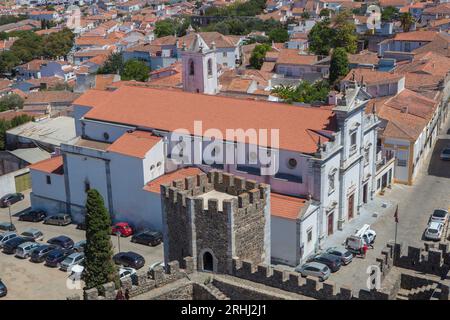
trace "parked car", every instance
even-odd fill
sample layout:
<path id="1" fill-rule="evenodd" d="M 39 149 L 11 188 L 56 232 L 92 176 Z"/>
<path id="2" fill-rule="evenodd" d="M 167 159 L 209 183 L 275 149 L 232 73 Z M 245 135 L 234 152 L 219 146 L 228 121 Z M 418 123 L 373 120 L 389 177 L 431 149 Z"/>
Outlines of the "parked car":
<path id="1" fill-rule="evenodd" d="M 121 267 L 119 270 L 119 279 L 121 280 L 126 278 L 129 277 L 135 278 L 137 274 L 136 271 L 136 269 L 128 267 Z"/>
<path id="2" fill-rule="evenodd" d="M 0 231 L 15 231 L 16 229 L 15 225 L 9 222 L 0 222 Z"/>
<path id="3" fill-rule="evenodd" d="M 84 252 L 84 251 L 86 244 L 86 240 L 82 240 L 74 244 L 73 249 L 76 252 Z"/>
<path id="4" fill-rule="evenodd" d="M 33 210 L 24 213 L 19 216 L 19 221 L 39 222 L 44 220 L 45 219 L 47 215 L 45 211 L 41 210 Z"/>
<path id="5" fill-rule="evenodd" d="M 297 266 L 294 270 L 300 273 L 302 277 L 311 276 L 318 277 L 320 281 L 324 281 L 327 280 L 331 273 L 329 267 L 324 264 L 316 262 L 311 262 L 301 265 Z"/>
<path id="6" fill-rule="evenodd" d="M 65 260 L 66 256 L 67 257 L 74 252 L 70 249 L 57 248 L 48 253 L 48 254 L 45 260 L 45 265 L 51 267 L 59 267 L 60 263 Z"/>
<path id="7" fill-rule="evenodd" d="M 443 223 L 445 225 L 448 219 L 449 213 L 447 210 L 443 209 L 435 209 L 433 212 L 432 216 L 431 214 L 431 221 Z"/>
<path id="8" fill-rule="evenodd" d="M 39 244 L 35 242 L 28 241 L 28 242 L 23 243 L 17 247 L 15 255 L 16 257 L 26 259 L 26 258 L 30 257 L 31 253 L 38 247 L 39 247 Z"/>
<path id="9" fill-rule="evenodd" d="M 444 227 L 444 225 L 443 223 L 431 221 L 428 226 L 426 231 L 425 232 L 425 238 L 429 240 L 440 240 L 442 236 Z"/>
<path id="10" fill-rule="evenodd" d="M 83 262 L 85 258 L 84 253 L 80 252 L 75 252 L 66 257 L 60 264 L 60 269 L 64 271 L 71 270 L 72 267 L 76 265 L 81 265 Z"/>
<path id="11" fill-rule="evenodd" d="M 131 235 L 133 235 L 133 230 L 131 226 L 126 222 L 118 222 L 112 226 L 112 234 L 115 235 L 119 234 L 119 235 L 123 237 L 127 237 Z"/>
<path id="12" fill-rule="evenodd" d="M 30 257 L 30 261 L 37 263 L 40 263 L 44 261 L 49 253 L 53 250 L 57 248 L 57 247 L 53 245 L 44 244 L 42 245 L 41 245 L 32 251 Z"/>
<path id="13" fill-rule="evenodd" d="M 72 239 L 66 236 L 62 235 L 60 236 L 54 237 L 48 240 L 47 243 L 57 246 L 64 249 L 72 249 L 74 245 L 74 243 Z"/>
<path id="14" fill-rule="evenodd" d="M 145 265 L 145 261 L 144 257 L 134 252 L 128 251 L 130 252 L 121 252 L 115 255 L 114 255 L 113 259 L 115 263 L 119 265 L 123 265 L 125 267 L 131 267 L 136 269 L 140 269 L 141 268 Z"/>
<path id="15" fill-rule="evenodd" d="M 450 146 L 446 147 L 445 147 L 442 151 L 440 155 L 440 159 L 443 160 L 450 160 Z"/>
<path id="16" fill-rule="evenodd" d="M 24 199 L 24 195 L 21 193 L 11 193 L 7 194 L 1 198 L 0 199 L 0 206 L 3 207 L 7 207 Z"/>
<path id="17" fill-rule="evenodd" d="M 0 248 L 3 248 L 4 243 L 13 238 L 18 237 L 18 235 L 14 232 L 5 232 L 0 234 Z"/>
<path id="18" fill-rule="evenodd" d="M 341 258 L 327 253 L 322 253 L 320 254 L 315 256 L 311 261 L 316 262 L 324 264 L 330 268 L 331 272 L 337 272 L 340 268 L 342 264 L 342 262 Z"/>
<path id="19" fill-rule="evenodd" d="M 44 224 L 56 225 L 61 226 L 66 226 L 72 223 L 71 215 L 62 213 L 63 214 L 58 214 L 46 217 L 44 221 Z"/>
<path id="20" fill-rule="evenodd" d="M 132 236 L 131 241 L 131 242 L 138 243 L 146 245 L 153 246 L 159 245 L 162 241 L 163 240 L 163 236 L 161 232 L 147 230 L 136 234 Z"/>
<path id="21" fill-rule="evenodd" d="M 326 252 L 327 253 L 331 255 L 335 256 L 341 259 L 342 263 L 342 264 L 347 265 L 351 262 L 352 262 L 353 256 L 353 254 L 349 251 L 343 247 L 333 247 L 327 249 Z"/>
<path id="22" fill-rule="evenodd" d="M 42 232 L 40 230 L 33 228 L 27 228 L 23 233 L 22 231 L 21 236 L 29 238 L 31 238 L 36 241 L 40 241 L 43 240 L 44 236 Z"/>
<path id="23" fill-rule="evenodd" d="M 3 283 L 1 279 L 0 280 L 0 297 L 3 297 L 7 295 L 7 288 L 5 284 Z"/>
<path id="24" fill-rule="evenodd" d="M 33 239 L 31 239 L 18 236 L 19 237 L 15 237 L 5 242 L 3 246 L 3 252 L 7 254 L 14 254 L 17 248 L 22 244 L 31 240 Z"/>

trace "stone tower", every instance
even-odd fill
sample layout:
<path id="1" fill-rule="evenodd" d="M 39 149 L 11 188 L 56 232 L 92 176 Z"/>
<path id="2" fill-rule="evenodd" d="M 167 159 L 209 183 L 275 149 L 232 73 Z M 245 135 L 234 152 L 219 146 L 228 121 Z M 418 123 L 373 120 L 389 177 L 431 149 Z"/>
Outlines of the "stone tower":
<path id="1" fill-rule="evenodd" d="M 182 265 L 186 256 L 192 256 L 194 261 L 194 267 L 201 271 L 208 271 L 222 273 L 231 273 L 233 257 L 257 263 L 270 263 L 270 186 L 228 174 L 217 171 L 212 171 L 207 174 L 201 174 L 180 180 L 173 181 L 171 185 L 161 185 L 161 195 L 163 219 L 164 249 L 165 262 L 176 260 Z"/>
<path id="2" fill-rule="evenodd" d="M 196 34 L 194 39 L 188 48 L 184 43 L 183 45 L 181 54 L 182 62 L 182 71 L 183 91 L 210 94 L 214 94 L 218 93 L 218 80 L 215 44 L 213 42 L 210 49 L 200 35 Z"/>

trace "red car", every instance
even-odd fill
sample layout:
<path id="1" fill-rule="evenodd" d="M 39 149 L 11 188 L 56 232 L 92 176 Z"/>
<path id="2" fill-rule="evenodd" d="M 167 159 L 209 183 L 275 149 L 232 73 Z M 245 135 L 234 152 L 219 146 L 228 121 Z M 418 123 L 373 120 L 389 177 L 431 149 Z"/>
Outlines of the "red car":
<path id="1" fill-rule="evenodd" d="M 115 224 L 114 224 L 112 228 L 112 234 L 116 236 L 118 232 L 122 237 L 127 237 L 133 235 L 133 230 L 130 225 L 126 222 L 119 222 Z"/>

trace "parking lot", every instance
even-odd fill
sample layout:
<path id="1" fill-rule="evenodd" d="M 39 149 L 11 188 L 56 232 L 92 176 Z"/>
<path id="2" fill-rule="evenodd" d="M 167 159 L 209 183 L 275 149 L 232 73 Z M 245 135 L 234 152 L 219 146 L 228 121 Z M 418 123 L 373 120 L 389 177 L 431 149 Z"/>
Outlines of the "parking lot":
<path id="1" fill-rule="evenodd" d="M 43 265 L 43 263 L 38 264 L 9 255 L 0 252 L 0 277 L 8 288 L 8 295 L 1 299 L 64 299 L 68 296 L 77 293 L 82 293 L 82 289 L 69 289 L 66 283 L 68 274 L 56 268 L 50 268 Z M 25 199 L 15 204 L 11 208 L 12 222 L 16 226 L 18 235 L 26 229 L 31 227 L 42 231 L 44 235 L 44 240 L 39 242 L 45 243 L 50 238 L 61 235 L 65 235 L 71 238 L 75 242 L 85 239 L 85 231 L 76 229 L 76 225 L 71 225 L 63 227 L 50 225 L 46 225 L 41 222 L 34 223 L 18 221 L 18 216 L 22 213 L 29 209 L 29 192 L 25 192 Z M 130 242 L 131 237 L 118 239 L 116 236 L 111 236 L 115 254 L 119 252 L 119 240 L 120 242 L 120 251 L 133 251 L 145 257 L 146 263 L 142 270 L 147 270 L 150 264 L 163 260 L 163 248 L 162 244 L 155 247 L 152 247 Z M 0 222 L 9 222 L 9 217 L 8 208 L 0 208 Z"/>

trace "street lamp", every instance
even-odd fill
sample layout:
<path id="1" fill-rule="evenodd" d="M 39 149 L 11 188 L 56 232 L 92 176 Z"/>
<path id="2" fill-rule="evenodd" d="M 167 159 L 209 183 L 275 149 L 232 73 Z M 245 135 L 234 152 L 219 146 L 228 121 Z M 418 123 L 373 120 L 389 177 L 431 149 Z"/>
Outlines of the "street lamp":
<path id="1" fill-rule="evenodd" d="M 120 247 L 120 237 L 121 233 L 119 231 L 115 233 L 117 237 L 118 241 L 118 248 L 119 252 L 121 252 Z"/>

